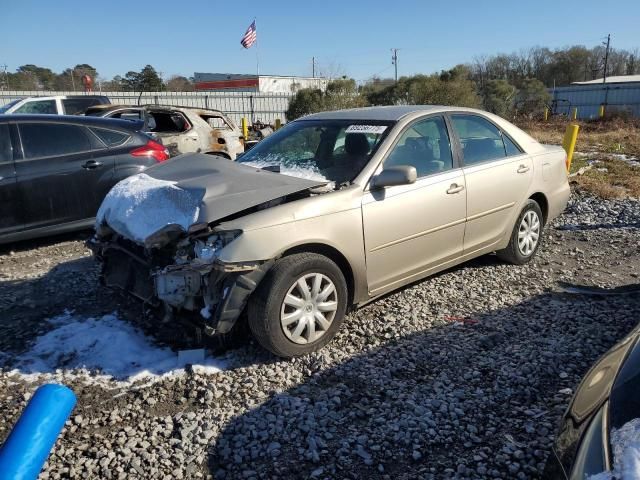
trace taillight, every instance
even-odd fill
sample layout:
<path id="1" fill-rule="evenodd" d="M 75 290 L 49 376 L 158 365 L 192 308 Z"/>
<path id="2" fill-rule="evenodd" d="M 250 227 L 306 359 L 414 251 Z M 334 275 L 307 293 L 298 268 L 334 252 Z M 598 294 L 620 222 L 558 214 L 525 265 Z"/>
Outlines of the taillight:
<path id="1" fill-rule="evenodd" d="M 150 157 L 154 158 L 158 162 L 162 162 L 169 159 L 169 154 L 168 150 L 161 144 L 152 140 L 149 140 L 146 145 L 135 149 L 130 152 L 131 155 L 137 157 Z"/>

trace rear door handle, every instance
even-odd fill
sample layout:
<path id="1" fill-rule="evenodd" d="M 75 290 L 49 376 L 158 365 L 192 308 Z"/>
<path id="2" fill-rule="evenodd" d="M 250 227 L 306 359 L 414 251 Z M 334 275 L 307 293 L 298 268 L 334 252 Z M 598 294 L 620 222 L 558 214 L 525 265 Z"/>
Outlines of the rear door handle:
<path id="1" fill-rule="evenodd" d="M 525 173 L 529 171 L 531 169 L 528 166 L 524 165 L 520 165 L 517 171 L 517 173 Z"/>
<path id="2" fill-rule="evenodd" d="M 102 163 L 94 160 L 89 160 L 82 165 L 82 168 L 87 169 L 94 169 L 99 167 L 102 166 Z"/>
<path id="3" fill-rule="evenodd" d="M 453 183 L 446 192 L 448 194 L 455 194 L 460 192 L 465 189 L 463 185 L 459 185 L 455 183 Z"/>

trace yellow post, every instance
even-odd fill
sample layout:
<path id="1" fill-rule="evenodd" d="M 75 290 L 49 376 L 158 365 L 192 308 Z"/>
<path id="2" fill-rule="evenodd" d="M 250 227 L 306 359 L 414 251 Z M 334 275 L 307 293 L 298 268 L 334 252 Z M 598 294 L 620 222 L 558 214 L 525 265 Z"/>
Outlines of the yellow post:
<path id="1" fill-rule="evenodd" d="M 577 118 L 577 107 L 574 107 L 572 111 L 572 115 L 571 116 L 572 120 L 576 120 Z"/>
<path id="2" fill-rule="evenodd" d="M 544 121 L 547 121 L 548 119 L 549 110 L 548 107 L 545 107 L 544 110 Z"/>
<path id="3" fill-rule="evenodd" d="M 603 118 L 605 114 L 605 108 L 604 104 L 601 104 L 599 107 L 599 118 Z"/>
<path id="4" fill-rule="evenodd" d="M 563 147 L 567 154 L 566 164 L 567 172 L 571 171 L 570 170 L 571 163 L 574 152 L 578 134 L 579 129 L 579 125 L 575 124 L 569 124 L 566 130 L 563 141 Z"/>
<path id="5" fill-rule="evenodd" d="M 281 120 L 280 118 L 276 118 L 275 121 L 275 130 L 279 130 L 280 129 L 282 125 Z"/>
<path id="6" fill-rule="evenodd" d="M 248 140 L 248 130 L 247 119 L 244 117 L 242 117 L 241 122 L 242 131 L 245 142 L 246 141 Z"/>

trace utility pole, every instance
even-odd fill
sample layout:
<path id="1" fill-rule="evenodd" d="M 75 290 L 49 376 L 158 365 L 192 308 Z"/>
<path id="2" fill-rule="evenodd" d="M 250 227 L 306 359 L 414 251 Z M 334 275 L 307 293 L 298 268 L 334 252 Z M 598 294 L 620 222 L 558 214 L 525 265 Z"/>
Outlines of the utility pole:
<path id="1" fill-rule="evenodd" d="M 392 54 L 392 65 L 394 65 L 395 69 L 395 83 L 399 82 L 398 81 L 398 60 L 397 53 L 399 49 L 395 48 L 391 48 Z"/>
<path id="2" fill-rule="evenodd" d="M 313 56 L 312 59 L 312 77 L 315 78 L 315 56 Z"/>
<path id="3" fill-rule="evenodd" d="M 604 66 L 603 83 L 606 83 L 607 74 L 608 60 L 609 53 L 610 47 L 610 34 L 608 34 L 606 43 L 606 47 L 604 61 Z M 604 41 L 602 45 L 605 45 Z"/>
<path id="4" fill-rule="evenodd" d="M 4 71 L 6 87 L 6 90 L 9 90 L 9 80 L 7 70 L 8 65 L 4 64 L 0 66 L 4 69 Z"/>
<path id="5" fill-rule="evenodd" d="M 608 63 L 608 59 L 610 47 L 610 34 L 608 34 L 606 43 L 606 47 L 604 61 L 603 85 L 604 91 L 605 89 L 604 96 L 604 103 L 603 101 L 605 111 L 607 107 L 608 99 L 608 86 L 606 85 L 607 71 Z"/>

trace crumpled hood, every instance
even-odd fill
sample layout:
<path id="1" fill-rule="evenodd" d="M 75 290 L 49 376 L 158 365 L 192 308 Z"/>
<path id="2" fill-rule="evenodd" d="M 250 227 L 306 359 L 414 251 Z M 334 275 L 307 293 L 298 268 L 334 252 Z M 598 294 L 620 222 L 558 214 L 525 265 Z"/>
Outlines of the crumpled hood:
<path id="1" fill-rule="evenodd" d="M 105 198 L 96 217 L 96 228 L 106 223 L 118 233 L 136 242 L 146 244 L 149 237 L 168 227 L 178 228 L 186 232 L 190 226 L 197 223 L 210 223 L 250 208 L 281 197 L 322 185 L 326 182 L 308 180 L 275 173 L 247 166 L 218 157 L 204 154 L 186 154 L 148 169 L 144 173 L 132 176 L 118 183 Z"/>

